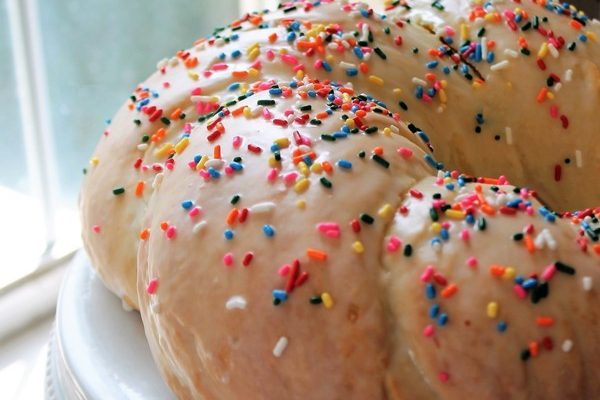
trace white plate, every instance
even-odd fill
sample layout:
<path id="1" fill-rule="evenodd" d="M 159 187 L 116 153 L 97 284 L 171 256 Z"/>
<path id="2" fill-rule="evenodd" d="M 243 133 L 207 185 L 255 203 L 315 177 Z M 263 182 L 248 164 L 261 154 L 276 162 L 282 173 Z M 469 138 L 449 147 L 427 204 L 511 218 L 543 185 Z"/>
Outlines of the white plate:
<path id="1" fill-rule="evenodd" d="M 106 289 L 93 271 L 85 254 L 81 251 L 74 259 L 64 280 L 58 302 L 54 333 L 50 346 L 47 370 L 47 398 L 52 400 L 93 399 L 157 399 L 166 400 L 175 398 L 163 381 L 153 361 L 146 341 L 139 312 L 123 310 L 119 299 Z"/>

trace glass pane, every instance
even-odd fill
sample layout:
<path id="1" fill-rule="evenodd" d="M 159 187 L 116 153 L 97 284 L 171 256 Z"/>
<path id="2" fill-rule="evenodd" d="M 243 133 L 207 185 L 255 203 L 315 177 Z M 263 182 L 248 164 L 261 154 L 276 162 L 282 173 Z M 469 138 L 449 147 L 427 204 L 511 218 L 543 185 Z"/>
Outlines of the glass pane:
<path id="1" fill-rule="evenodd" d="M 46 65 L 50 107 L 62 201 L 68 208 L 75 207 L 82 173 L 103 130 L 106 120 L 111 117 L 131 93 L 134 87 L 154 71 L 157 61 L 165 57 L 174 55 L 176 51 L 190 46 L 195 39 L 212 32 L 213 28 L 230 22 L 237 17 L 239 12 L 237 0 L 199 0 L 195 2 L 188 0 L 107 0 L 91 2 L 78 0 L 46 1 L 39 0 L 37 4 Z"/>

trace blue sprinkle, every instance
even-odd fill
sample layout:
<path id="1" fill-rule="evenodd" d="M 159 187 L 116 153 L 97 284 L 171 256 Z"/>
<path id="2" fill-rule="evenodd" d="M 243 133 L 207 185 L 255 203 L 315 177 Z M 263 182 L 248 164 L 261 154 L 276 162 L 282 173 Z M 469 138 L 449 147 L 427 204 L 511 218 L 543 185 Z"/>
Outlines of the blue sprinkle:
<path id="1" fill-rule="evenodd" d="M 448 36 L 444 38 L 444 43 L 448 45 L 452 45 L 454 43 L 454 39 L 452 37 Z"/>
<path id="2" fill-rule="evenodd" d="M 437 318 L 438 315 L 440 310 L 440 306 L 438 304 L 434 304 L 430 306 L 429 311 L 429 317 L 432 318 Z"/>
<path id="3" fill-rule="evenodd" d="M 228 229 L 224 231 L 224 236 L 226 240 L 232 240 L 234 237 L 234 232 L 232 230 Z"/>
<path id="4" fill-rule="evenodd" d="M 273 290 L 272 294 L 274 298 L 279 300 L 282 302 L 287 300 L 288 298 L 288 293 L 284 290 L 277 289 Z"/>
<path id="5" fill-rule="evenodd" d="M 295 40 L 296 39 L 296 35 L 295 32 L 289 32 L 286 39 L 290 42 Z"/>
<path id="6" fill-rule="evenodd" d="M 475 59 L 477 62 L 481 62 L 482 58 L 482 48 L 481 44 L 478 43 L 476 46 L 475 51 Z"/>
<path id="7" fill-rule="evenodd" d="M 221 175 L 219 171 L 212 167 L 211 166 L 208 170 L 208 172 L 213 179 L 219 179 Z"/>
<path id="8" fill-rule="evenodd" d="M 340 168 L 346 169 L 350 169 L 352 168 L 352 164 L 351 162 L 347 160 L 342 159 L 338 161 L 337 164 Z"/>
<path id="9" fill-rule="evenodd" d="M 321 66 L 322 64 L 323 70 L 324 68 L 327 72 L 331 72 L 332 70 L 332 68 L 328 62 L 323 60 Z"/>
<path id="10" fill-rule="evenodd" d="M 181 206 L 186 210 L 190 209 L 194 204 L 195 203 L 191 200 L 186 200 L 181 203 Z"/>
<path id="11" fill-rule="evenodd" d="M 465 222 L 470 225 L 473 225 L 475 222 L 475 217 L 471 214 L 467 214 L 466 219 L 465 217 Z"/>
<path id="12" fill-rule="evenodd" d="M 533 278 L 530 278 L 526 280 L 520 285 L 525 289 L 529 289 L 533 288 L 537 286 L 537 280 Z"/>
<path id="13" fill-rule="evenodd" d="M 427 94 L 431 97 L 435 97 L 435 96 L 437 92 L 437 91 L 434 87 L 428 89 Z"/>
<path id="14" fill-rule="evenodd" d="M 507 207 L 514 208 L 518 208 L 522 201 L 521 199 L 515 199 L 508 202 L 506 203 Z"/>
<path id="15" fill-rule="evenodd" d="M 426 297 L 429 299 L 434 299 L 436 296 L 436 290 L 434 285 L 430 283 L 429 282 L 426 286 Z"/>
<path id="16" fill-rule="evenodd" d="M 294 21 L 294 23 L 293 21 L 291 25 L 290 23 L 290 28 L 295 31 L 298 31 L 300 28 L 300 22 L 298 21 Z"/>
<path id="17" fill-rule="evenodd" d="M 525 280 L 523 276 L 519 275 L 517 275 L 514 280 L 515 283 L 521 285 Z"/>
<path id="18" fill-rule="evenodd" d="M 360 59 L 362 60 L 364 56 L 361 48 L 357 46 L 356 45 L 353 49 L 354 54 Z"/>
<path id="19" fill-rule="evenodd" d="M 507 327 L 507 323 L 503 321 L 499 321 L 497 324 L 496 328 L 498 332 L 502 333 L 502 332 L 506 331 Z"/>
<path id="20" fill-rule="evenodd" d="M 450 191 L 453 191 L 455 187 L 453 183 L 447 183 L 445 186 L 446 189 Z"/>
<path id="21" fill-rule="evenodd" d="M 199 163 L 202 157 L 201 155 L 195 155 L 193 159 L 193 160 L 196 164 Z"/>
<path id="22" fill-rule="evenodd" d="M 265 224 L 263 227 L 263 233 L 268 237 L 272 237 L 275 235 L 275 231 L 273 227 L 271 225 Z"/>
<path id="23" fill-rule="evenodd" d="M 443 313 L 439 315 L 438 321 L 438 325 L 440 326 L 444 326 L 447 324 L 448 320 L 448 315 L 445 313 Z"/>
<path id="24" fill-rule="evenodd" d="M 428 69 L 435 69 L 439 64 L 439 62 L 437 61 L 431 61 L 425 64 Z"/>
<path id="25" fill-rule="evenodd" d="M 369 17 L 369 11 L 363 8 L 361 8 L 360 11 L 362 17 L 367 18 Z"/>
<path id="26" fill-rule="evenodd" d="M 495 53 L 493 52 L 489 52 L 487 56 L 487 61 L 490 65 L 491 64 L 494 62 L 495 58 Z"/>
<path id="27" fill-rule="evenodd" d="M 220 53 L 218 57 L 220 60 L 224 60 L 226 58 L 226 54 L 224 53 Z"/>
<path id="28" fill-rule="evenodd" d="M 275 143 L 271 145 L 270 150 L 273 154 L 274 153 L 280 150 L 280 148 L 278 144 Z"/>
<path id="29" fill-rule="evenodd" d="M 449 233 L 447 229 L 446 228 L 442 228 L 440 231 L 440 237 L 445 241 L 447 241 L 449 238 Z"/>
<path id="30" fill-rule="evenodd" d="M 439 245 L 443 244 L 442 243 L 440 238 L 436 236 L 437 237 L 432 238 L 431 243 L 430 241 L 431 246 Z"/>
<path id="31" fill-rule="evenodd" d="M 587 42 L 588 39 L 586 35 L 584 34 L 580 34 L 578 37 L 578 39 L 582 42 Z"/>
<path id="32" fill-rule="evenodd" d="M 451 71 L 451 70 L 448 66 L 444 66 L 443 68 L 443 72 L 445 75 L 449 75 Z"/>
<path id="33" fill-rule="evenodd" d="M 237 34 L 233 34 L 230 38 L 231 41 L 235 41 L 239 39 L 239 35 Z"/>
<path id="34" fill-rule="evenodd" d="M 236 83 L 233 83 L 228 86 L 228 90 L 230 91 L 234 91 L 238 89 L 239 89 L 240 85 L 240 83 L 238 82 L 234 82 Z"/>
<path id="35" fill-rule="evenodd" d="M 476 116 L 476 120 L 478 124 L 484 124 L 485 120 L 483 114 L 481 113 L 477 113 Z"/>
<path id="36" fill-rule="evenodd" d="M 348 133 L 344 132 L 336 132 L 332 135 L 337 139 L 343 139 L 348 137 Z"/>
<path id="37" fill-rule="evenodd" d="M 241 171 L 243 169 L 243 165 L 240 163 L 234 162 L 232 162 L 229 164 L 231 168 L 235 171 Z"/>
<path id="38" fill-rule="evenodd" d="M 314 90 L 309 90 L 307 93 L 309 97 L 314 98 L 318 95 L 317 94 Z"/>
<path id="39" fill-rule="evenodd" d="M 348 68 L 346 71 L 347 76 L 353 77 L 351 76 L 357 76 L 358 74 L 358 69 L 356 68 Z"/>
<path id="40" fill-rule="evenodd" d="M 437 162 L 430 154 L 426 154 L 424 157 L 424 160 L 432 167 L 436 169 L 443 169 L 438 167 L 440 167 L 440 163 Z"/>
<path id="41" fill-rule="evenodd" d="M 306 165 L 310 167 L 313 163 L 313 161 L 311 157 L 307 155 L 302 159 Z"/>
<path id="42" fill-rule="evenodd" d="M 415 90 L 415 94 L 416 98 L 421 99 L 423 98 L 424 89 L 423 86 L 419 85 L 418 85 Z"/>
<path id="43" fill-rule="evenodd" d="M 282 93 L 282 89 L 280 88 L 273 88 L 269 89 L 269 94 L 272 95 L 281 95 Z"/>
<path id="44" fill-rule="evenodd" d="M 235 59 L 236 58 L 240 57 L 242 53 L 241 52 L 240 50 L 236 50 L 231 53 L 231 57 Z"/>

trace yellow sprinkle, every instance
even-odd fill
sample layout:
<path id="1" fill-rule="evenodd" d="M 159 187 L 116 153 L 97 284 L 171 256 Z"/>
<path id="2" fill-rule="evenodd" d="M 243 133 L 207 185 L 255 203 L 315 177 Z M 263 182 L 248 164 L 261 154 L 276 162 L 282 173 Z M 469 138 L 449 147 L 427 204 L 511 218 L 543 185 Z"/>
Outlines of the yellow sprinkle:
<path id="1" fill-rule="evenodd" d="M 472 87 L 475 89 L 479 89 L 481 87 L 481 83 L 477 81 L 472 83 Z"/>
<path id="2" fill-rule="evenodd" d="M 206 155 L 204 155 L 198 163 L 196 167 L 196 170 L 200 170 L 203 169 L 206 163 L 209 159 L 210 158 Z"/>
<path id="3" fill-rule="evenodd" d="M 360 254 L 362 254 L 364 251 L 364 247 L 361 241 L 355 241 L 352 245 L 352 247 L 355 253 Z"/>
<path id="4" fill-rule="evenodd" d="M 586 31 L 585 36 L 586 34 L 587 38 L 595 42 L 597 42 L 597 36 L 595 32 L 590 31 Z"/>
<path id="5" fill-rule="evenodd" d="M 176 144 L 174 148 L 176 153 L 179 154 L 181 154 L 187 147 L 189 143 L 189 138 L 185 137 L 186 138 L 183 138 Z"/>
<path id="6" fill-rule="evenodd" d="M 254 61 L 259 55 L 260 53 L 260 49 L 256 48 L 250 52 L 247 57 L 250 61 Z"/>
<path id="7" fill-rule="evenodd" d="M 95 167 L 96 166 L 99 164 L 99 160 L 98 157 L 92 157 L 89 162 L 91 165 Z"/>
<path id="8" fill-rule="evenodd" d="M 199 75 L 195 72 L 191 71 L 188 71 L 188 77 L 193 80 L 196 81 L 199 79 Z"/>
<path id="9" fill-rule="evenodd" d="M 250 53 L 256 49 L 258 49 L 260 48 L 260 44 L 257 42 L 255 42 L 255 43 L 248 47 L 247 51 L 246 49 L 246 54 L 249 55 L 250 55 Z"/>
<path id="10" fill-rule="evenodd" d="M 290 143 L 290 142 L 289 138 L 283 137 L 277 139 L 275 139 L 274 142 L 280 149 L 283 149 L 289 147 Z"/>
<path id="11" fill-rule="evenodd" d="M 249 76 L 251 77 L 255 77 L 259 75 L 260 71 L 255 68 L 249 68 L 248 71 Z"/>
<path id="12" fill-rule="evenodd" d="M 389 137 L 390 135 L 391 137 L 392 131 L 389 127 L 388 127 L 387 127 L 383 129 L 383 134 Z"/>
<path id="13" fill-rule="evenodd" d="M 252 114 L 252 113 L 251 109 L 247 106 L 245 108 L 244 106 L 243 115 L 247 118 L 251 118 Z"/>
<path id="14" fill-rule="evenodd" d="M 555 94 L 552 92 L 548 91 L 546 95 L 547 98 L 551 100 L 553 100 L 555 98 Z"/>
<path id="15" fill-rule="evenodd" d="M 445 211 L 445 215 L 449 218 L 459 220 L 463 220 L 465 217 L 465 213 L 462 211 L 450 209 L 448 209 Z"/>
<path id="16" fill-rule="evenodd" d="M 461 40 L 464 41 L 468 39 L 469 37 L 469 27 L 464 23 L 462 23 L 460 27 L 461 36 Z"/>
<path id="17" fill-rule="evenodd" d="M 393 91 L 394 95 L 399 96 L 402 94 L 402 89 L 398 88 L 397 88 L 393 89 Z"/>
<path id="18" fill-rule="evenodd" d="M 279 162 L 280 161 L 277 161 L 274 154 L 271 154 L 268 159 L 268 165 L 272 168 L 274 168 L 280 165 Z"/>
<path id="19" fill-rule="evenodd" d="M 354 129 L 355 127 L 355 123 L 353 118 L 348 118 L 345 123 L 350 129 Z"/>
<path id="20" fill-rule="evenodd" d="M 296 207 L 300 209 L 305 209 L 306 205 L 306 201 L 302 199 L 296 201 Z"/>
<path id="21" fill-rule="evenodd" d="M 441 103 L 445 104 L 446 102 L 447 104 L 447 95 L 444 89 L 440 89 L 439 94 Z"/>
<path id="22" fill-rule="evenodd" d="M 547 42 L 543 42 L 538 52 L 538 58 L 542 58 L 542 59 L 546 57 L 548 53 L 548 46 Z"/>
<path id="23" fill-rule="evenodd" d="M 303 70 L 298 70 L 296 73 L 296 78 L 300 80 L 304 78 L 304 74 L 305 75 Z"/>
<path id="24" fill-rule="evenodd" d="M 375 75 L 370 75 L 368 78 L 369 82 L 370 82 L 379 86 L 383 86 L 384 82 L 385 81 L 381 78 Z"/>
<path id="25" fill-rule="evenodd" d="M 298 167 L 299 171 L 303 176 L 307 177 L 310 175 L 310 171 L 306 163 L 302 161 L 298 163 Z"/>
<path id="26" fill-rule="evenodd" d="M 323 168 L 322 169 L 322 164 L 318 162 L 316 162 L 310 166 L 310 171 L 314 173 L 319 174 L 322 172 Z"/>
<path id="27" fill-rule="evenodd" d="M 507 267 L 504 272 L 503 277 L 504 279 L 511 280 L 516 276 L 516 271 L 514 267 Z"/>
<path id="28" fill-rule="evenodd" d="M 240 92 L 245 94 L 248 91 L 249 87 L 247 83 L 245 82 L 244 82 L 240 84 L 240 89 L 239 87 Z"/>
<path id="29" fill-rule="evenodd" d="M 159 149 L 155 150 L 154 155 L 156 157 L 163 157 L 168 155 L 168 154 L 173 148 L 174 147 L 172 143 L 164 143 Z"/>
<path id="30" fill-rule="evenodd" d="M 429 228 L 432 233 L 436 234 L 440 232 L 442 227 L 440 223 L 436 222 L 433 222 L 430 226 L 430 228 Z"/>
<path id="31" fill-rule="evenodd" d="M 447 88 L 448 84 L 447 80 L 441 80 L 440 83 L 442 88 Z"/>
<path id="32" fill-rule="evenodd" d="M 310 182 L 308 179 L 304 178 L 301 179 L 295 183 L 294 188 L 294 189 L 296 192 L 297 193 L 302 193 L 307 190 L 310 184 Z"/>
<path id="33" fill-rule="evenodd" d="M 388 203 L 386 203 L 378 210 L 378 214 L 381 218 L 386 219 L 393 215 L 393 211 L 394 211 L 392 206 Z"/>
<path id="34" fill-rule="evenodd" d="M 326 59 L 329 63 L 333 63 L 335 61 L 335 57 L 334 59 L 333 55 L 329 54 L 331 55 L 327 55 L 326 58 Z"/>
<path id="35" fill-rule="evenodd" d="M 352 100 L 351 96 L 347 93 L 343 93 L 342 95 L 342 99 L 344 103 L 350 102 Z"/>
<path id="36" fill-rule="evenodd" d="M 490 318 L 496 318 L 498 314 L 498 309 L 499 307 L 497 303 L 495 302 L 491 302 L 487 304 L 487 316 Z"/>
<path id="37" fill-rule="evenodd" d="M 321 294 L 321 299 L 325 308 L 329 309 L 333 307 L 334 303 L 332 298 L 330 294 L 326 292 L 325 292 Z"/>
<path id="38" fill-rule="evenodd" d="M 489 13 L 485 15 L 484 18 L 486 22 L 492 22 L 495 18 L 494 14 L 490 13 Z"/>
<path id="39" fill-rule="evenodd" d="M 278 52 L 279 52 L 279 54 L 283 55 L 288 53 L 288 52 L 287 48 L 282 48 L 284 47 L 280 48 Z"/>

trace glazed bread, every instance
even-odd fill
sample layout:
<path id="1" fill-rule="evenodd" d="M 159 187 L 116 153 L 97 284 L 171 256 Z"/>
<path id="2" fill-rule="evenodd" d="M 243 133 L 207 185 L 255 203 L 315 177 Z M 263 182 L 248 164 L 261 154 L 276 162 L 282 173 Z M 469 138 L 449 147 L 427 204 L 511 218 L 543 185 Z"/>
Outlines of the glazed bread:
<path id="1" fill-rule="evenodd" d="M 417 136 L 380 102 L 347 86 L 306 79 L 301 81 L 259 82 L 251 86 L 251 96 L 233 103 L 185 135 L 189 142 L 185 151 L 175 157 L 155 188 L 143 226 L 152 233 L 140 244 L 138 273 L 141 313 L 150 347 L 161 371 L 177 396 L 183 399 L 555 399 L 591 399 L 600 396 L 600 383 L 595 376 L 600 363 L 596 325 L 598 318 L 598 246 L 591 246 L 598 227 L 590 211 L 564 220 L 540 204 L 531 190 L 507 185 L 506 179 L 474 179 L 450 172 L 437 173 Z"/>
<path id="2" fill-rule="evenodd" d="M 135 90 L 103 134 L 90 162 L 80 195 L 84 245 L 103 282 L 131 307 L 138 308 L 136 285 L 136 253 L 140 239 L 155 234 L 142 223 L 157 179 L 170 172 L 172 158 L 183 154 L 189 140 L 181 136 L 195 124 L 203 125 L 213 113 L 227 107 L 230 102 L 249 94 L 254 82 L 289 82 L 305 78 L 348 82 L 356 93 L 366 93 L 378 99 L 392 112 L 397 114 L 429 153 L 428 163 L 435 168 L 457 169 L 464 173 L 481 176 L 509 175 L 512 183 L 538 188 L 540 197 L 550 206 L 565 211 L 593 206 L 599 199 L 598 188 L 590 183 L 589 174 L 600 166 L 600 153 L 594 133 L 599 123 L 598 24 L 574 9 L 552 1 L 445 1 L 393 2 L 382 15 L 363 5 L 340 2 L 299 2 L 283 4 L 277 12 L 249 14 L 170 59 L 160 62 L 156 72 Z"/>

